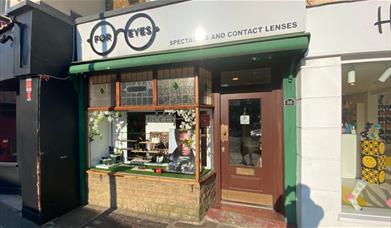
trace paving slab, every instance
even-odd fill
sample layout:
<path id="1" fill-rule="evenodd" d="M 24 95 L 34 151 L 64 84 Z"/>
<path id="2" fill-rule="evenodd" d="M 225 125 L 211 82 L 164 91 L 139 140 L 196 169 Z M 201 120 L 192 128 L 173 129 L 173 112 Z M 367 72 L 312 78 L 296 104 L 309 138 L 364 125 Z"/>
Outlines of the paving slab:
<path id="1" fill-rule="evenodd" d="M 6 204 L 2 201 L 0 201 L 0 228 L 38 228 L 39 226 L 21 217 L 21 211 L 16 209 L 10 205 Z"/>

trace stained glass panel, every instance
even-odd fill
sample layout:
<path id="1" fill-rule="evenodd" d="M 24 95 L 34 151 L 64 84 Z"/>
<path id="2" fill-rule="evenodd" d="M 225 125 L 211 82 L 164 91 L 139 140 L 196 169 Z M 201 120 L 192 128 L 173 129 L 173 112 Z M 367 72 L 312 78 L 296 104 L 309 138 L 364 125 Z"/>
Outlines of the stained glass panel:
<path id="1" fill-rule="evenodd" d="M 187 67 L 185 68 L 174 68 L 158 70 L 158 104 L 161 105 L 186 104 L 194 104 L 195 99 L 194 90 L 194 67 Z"/>
<path id="2" fill-rule="evenodd" d="M 211 104 L 212 102 L 212 77 L 211 72 L 205 69 L 200 67 L 199 70 L 199 100 L 200 104 Z"/>
<path id="3" fill-rule="evenodd" d="M 145 72 L 137 72 L 127 73 L 121 74 L 120 92 L 121 98 L 121 106 L 128 106 L 147 105 L 151 105 L 153 102 L 153 75 L 152 71 L 147 71 Z"/>
<path id="4" fill-rule="evenodd" d="M 89 106 L 92 107 L 110 107 L 115 106 L 115 80 L 116 76 L 113 74 L 109 74 L 111 75 L 107 75 L 91 76 L 89 79 Z"/>

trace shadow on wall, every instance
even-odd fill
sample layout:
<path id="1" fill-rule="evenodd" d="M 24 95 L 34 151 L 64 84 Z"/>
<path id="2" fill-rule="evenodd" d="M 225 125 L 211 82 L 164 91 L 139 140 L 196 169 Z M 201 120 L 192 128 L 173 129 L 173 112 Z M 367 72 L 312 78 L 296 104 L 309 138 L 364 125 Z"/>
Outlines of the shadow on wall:
<path id="1" fill-rule="evenodd" d="M 302 208 L 297 208 L 298 215 L 301 215 L 301 227 L 308 228 L 318 227 L 318 226 L 320 222 L 324 216 L 324 212 L 322 208 L 313 201 L 310 196 L 311 192 L 311 190 L 307 185 L 299 184 L 298 184 L 296 188 L 297 193 L 299 202 L 298 203 L 301 207 Z M 287 205 L 288 208 L 291 205 Z M 295 206 L 296 208 L 296 203 Z"/>
<path id="2" fill-rule="evenodd" d="M 298 219 L 301 215 L 301 224 L 297 224 L 298 227 L 309 228 L 313 228 L 317 227 L 324 216 L 324 212 L 322 208 L 313 201 L 310 196 L 311 190 L 307 185 L 299 184 L 295 186 L 290 186 L 285 189 L 285 196 L 289 196 L 292 194 L 296 194 L 295 200 L 290 200 L 283 208 L 277 206 L 280 205 L 284 205 L 285 198 L 284 196 L 280 196 L 275 206 L 275 210 L 282 215 L 285 215 L 288 223 L 288 227 L 295 227 L 297 222 L 296 221 L 296 216 Z M 293 212 L 296 211 L 297 217 Z"/>

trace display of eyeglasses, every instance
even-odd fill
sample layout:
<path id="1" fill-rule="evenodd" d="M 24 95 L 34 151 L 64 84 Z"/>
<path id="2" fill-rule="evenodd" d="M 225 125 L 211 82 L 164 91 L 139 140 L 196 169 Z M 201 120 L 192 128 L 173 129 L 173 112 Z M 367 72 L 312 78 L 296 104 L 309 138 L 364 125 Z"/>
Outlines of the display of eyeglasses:
<path id="1" fill-rule="evenodd" d="M 121 118 L 111 117 L 115 114 L 105 113 L 108 115 L 102 119 L 113 118 L 112 122 L 100 121 L 100 130 L 114 133 L 111 135 L 104 135 L 100 138 L 95 138 L 91 143 L 91 149 L 94 153 L 92 157 L 99 156 L 93 165 L 97 168 L 104 169 L 108 169 L 119 165 L 137 171 L 155 172 L 156 173 L 167 172 L 187 174 L 195 174 L 195 136 L 194 132 L 195 118 L 194 110 L 169 110 L 158 114 L 153 114 L 146 112 L 130 112 L 122 114 Z M 99 152 L 100 147 L 99 144 L 103 141 L 109 142 L 111 137 L 115 146 L 108 145 L 108 151 L 103 150 Z M 121 121 L 126 122 L 125 127 L 121 127 Z M 211 138 L 211 131 L 208 131 L 209 138 Z M 95 128 L 91 125 L 90 132 Z"/>

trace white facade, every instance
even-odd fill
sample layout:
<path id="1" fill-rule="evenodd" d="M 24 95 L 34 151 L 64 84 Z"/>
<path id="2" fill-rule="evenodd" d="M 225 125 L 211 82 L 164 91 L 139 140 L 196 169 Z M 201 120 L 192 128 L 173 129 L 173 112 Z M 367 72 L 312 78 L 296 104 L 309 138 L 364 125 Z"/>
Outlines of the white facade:
<path id="1" fill-rule="evenodd" d="M 77 51 L 78 61 L 86 61 L 109 58 L 140 55 L 203 46 L 246 40 L 299 33 L 305 32 L 305 1 L 226 1 L 222 2 L 214 1 L 187 1 L 155 8 L 123 14 L 83 23 L 77 24 Z"/>
<path id="2" fill-rule="evenodd" d="M 298 142 L 298 204 L 297 208 L 298 218 L 298 226 L 303 227 L 313 227 L 317 225 L 324 227 L 391 227 L 391 219 L 380 217 L 346 215 L 341 211 L 341 109 L 342 87 L 342 67 L 344 63 L 352 62 L 381 61 L 391 61 L 391 34 L 390 23 L 382 25 L 381 32 L 375 24 L 378 20 L 378 11 L 380 6 L 382 20 L 390 20 L 390 13 L 391 1 L 362 1 L 327 5 L 318 7 L 308 8 L 306 15 L 306 31 L 311 34 L 309 49 L 297 77 L 298 118 L 297 122 Z M 320 206 L 321 210 L 314 210 Z"/>

